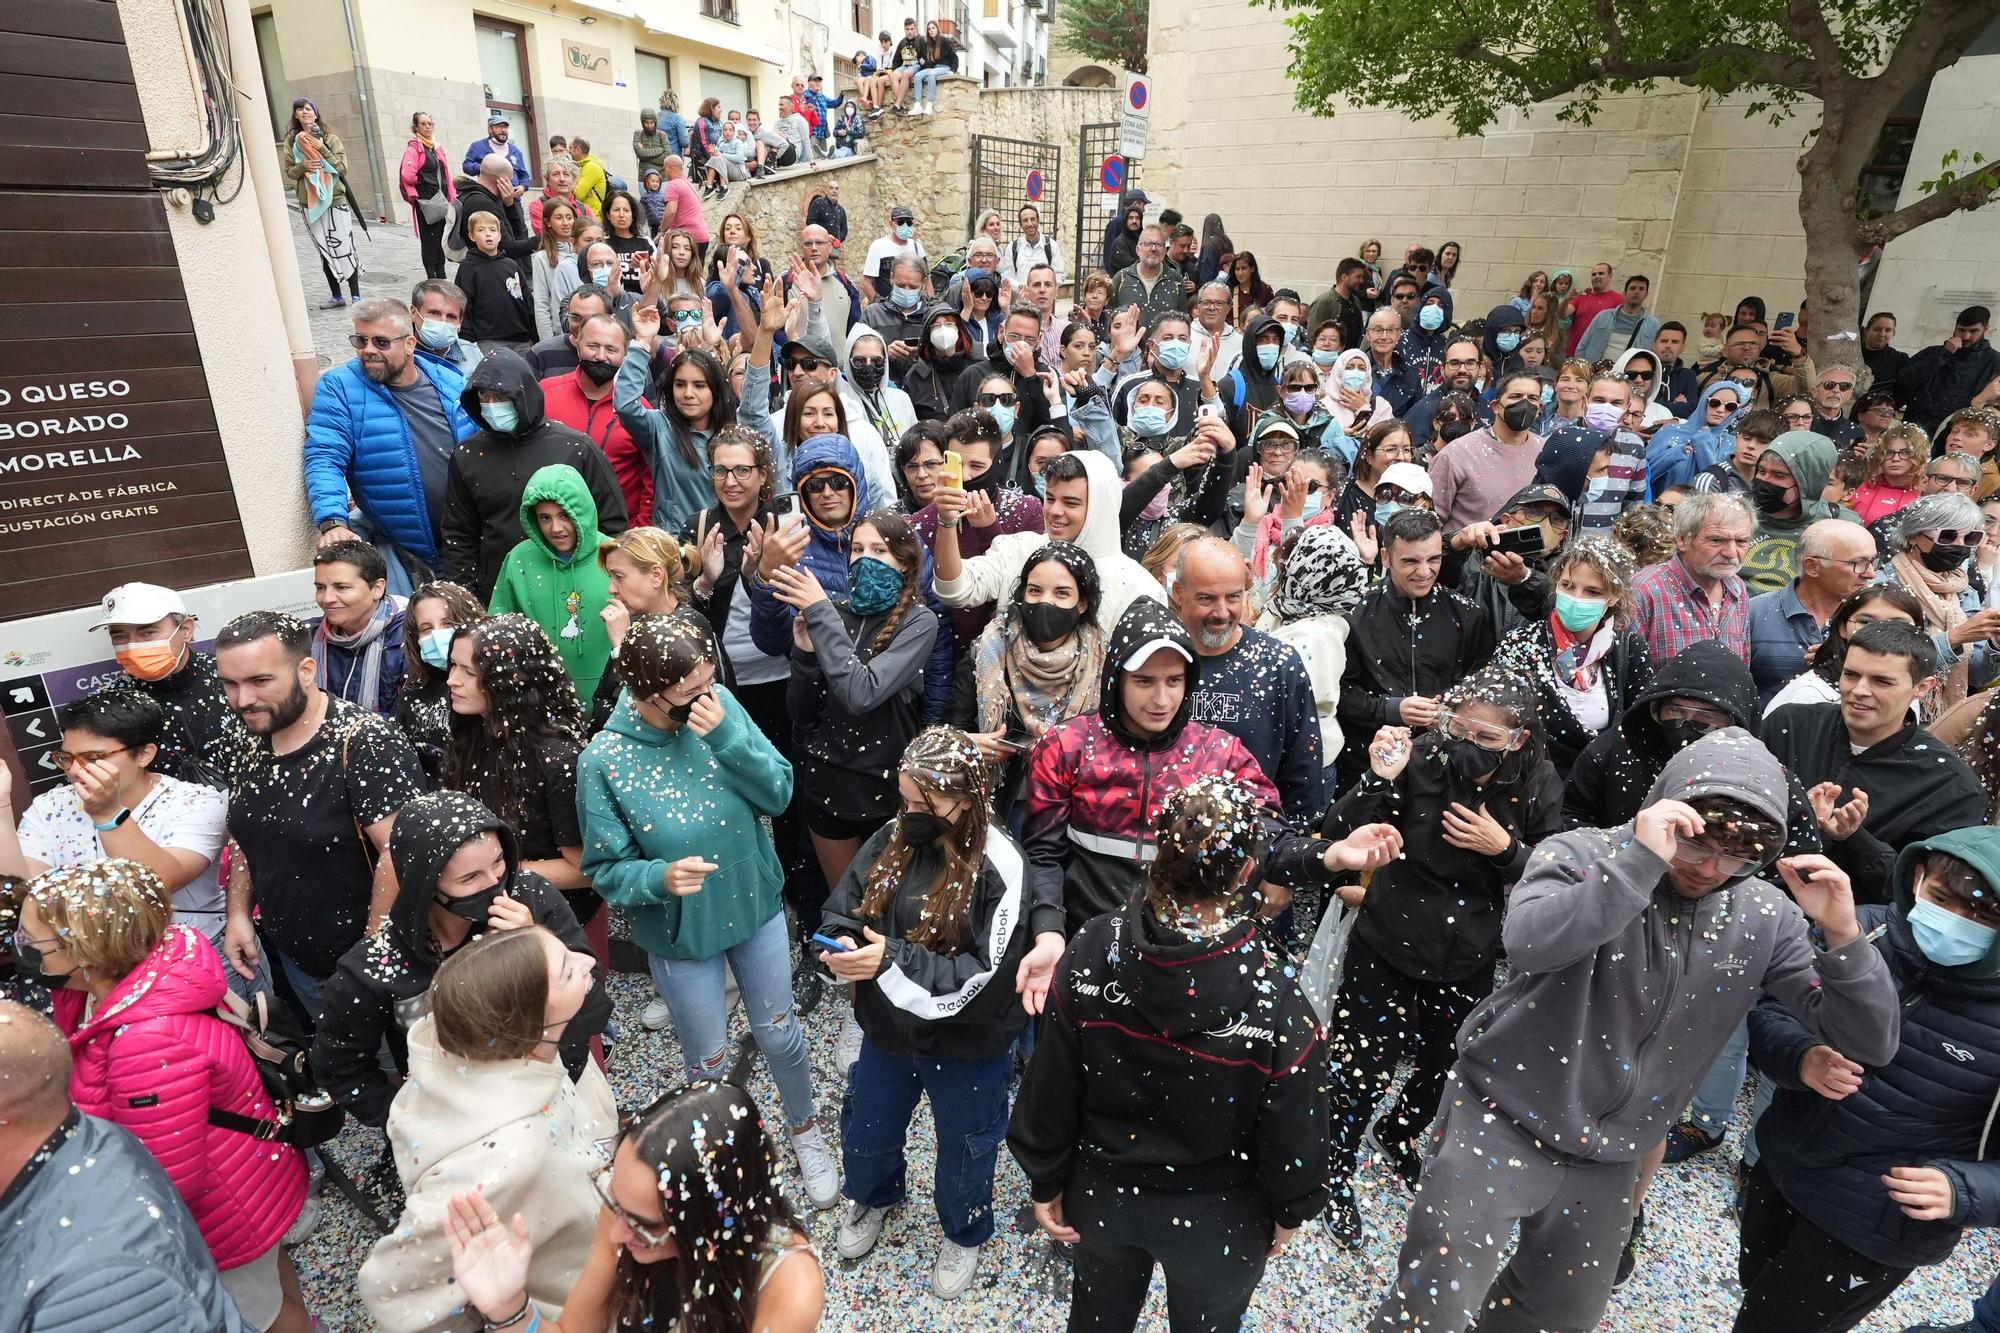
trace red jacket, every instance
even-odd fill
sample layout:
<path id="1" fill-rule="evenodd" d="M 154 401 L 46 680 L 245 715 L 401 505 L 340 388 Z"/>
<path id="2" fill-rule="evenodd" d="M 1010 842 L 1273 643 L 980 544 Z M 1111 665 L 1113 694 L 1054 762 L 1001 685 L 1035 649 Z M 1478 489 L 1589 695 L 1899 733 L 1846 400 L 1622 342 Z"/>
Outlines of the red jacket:
<path id="1" fill-rule="evenodd" d="M 418 228 L 419 218 L 415 208 L 417 200 L 418 175 L 423 163 L 424 153 L 422 141 L 412 136 L 407 145 L 399 169 L 399 182 L 401 195 L 412 207 L 412 228 L 420 235 Z M 448 202 L 456 200 L 456 189 L 453 179 L 453 173 L 448 154 L 434 146 L 433 150 L 438 156 L 444 195 Z"/>
<path id="2" fill-rule="evenodd" d="M 546 417 L 588 435 L 607 456 L 622 491 L 632 526 L 650 524 L 653 505 L 653 478 L 649 459 L 618 420 L 610 391 L 594 402 L 586 397 L 581 369 L 540 380 Z"/>
<path id="3" fill-rule="evenodd" d="M 153 1154 L 181 1194 L 220 1269 L 237 1268 L 265 1254 L 281 1240 L 302 1209 L 307 1189 L 307 1167 L 299 1150 L 208 1123 L 210 1107 L 260 1119 L 276 1114 L 240 1034 L 212 1014 L 226 990 L 222 962 L 208 941 L 186 925 L 174 924 L 152 952 L 84 1019 L 85 994 L 65 988 L 54 996 L 57 1023 L 68 1035 L 73 1061 L 69 1092 L 80 1111 L 126 1128 Z"/>

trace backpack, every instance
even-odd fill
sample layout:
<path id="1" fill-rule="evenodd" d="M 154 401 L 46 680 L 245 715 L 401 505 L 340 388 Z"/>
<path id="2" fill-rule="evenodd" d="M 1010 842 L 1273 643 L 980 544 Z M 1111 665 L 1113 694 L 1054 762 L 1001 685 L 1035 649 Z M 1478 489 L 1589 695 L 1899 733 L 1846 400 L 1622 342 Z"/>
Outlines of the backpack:
<path id="1" fill-rule="evenodd" d="M 309 1065 L 310 1036 L 277 998 L 266 990 L 249 1002 L 230 990 L 214 1012 L 218 1019 L 238 1031 L 251 1055 L 265 1091 L 277 1110 L 277 1119 L 254 1118 L 211 1106 L 206 1114 L 210 1124 L 303 1149 L 319 1146 L 333 1139 L 341 1129 L 346 1114 L 316 1082 Z"/>
<path id="2" fill-rule="evenodd" d="M 463 199 L 462 194 L 451 201 L 448 221 L 441 238 L 442 249 L 447 258 L 455 262 L 463 261 L 468 251 L 464 230 Z"/>

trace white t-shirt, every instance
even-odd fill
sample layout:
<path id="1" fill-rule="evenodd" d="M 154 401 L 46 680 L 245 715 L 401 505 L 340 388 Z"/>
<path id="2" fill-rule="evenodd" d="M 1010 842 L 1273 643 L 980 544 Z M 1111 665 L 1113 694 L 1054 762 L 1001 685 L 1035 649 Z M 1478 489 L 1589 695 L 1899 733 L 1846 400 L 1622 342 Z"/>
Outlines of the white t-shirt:
<path id="1" fill-rule="evenodd" d="M 872 242 L 867 252 L 861 274 L 880 284 L 887 284 L 894 261 L 906 256 L 914 258 L 928 275 L 929 267 L 927 256 L 919 241 L 898 242 L 891 236 L 882 236 Z"/>
<path id="2" fill-rule="evenodd" d="M 213 867 L 226 840 L 227 795 L 212 788 L 162 775 L 157 778 L 153 790 L 132 810 L 131 819 L 156 845 L 205 857 L 211 867 L 173 895 L 176 918 L 221 915 L 225 896 Z M 106 859 L 108 855 L 73 786 L 66 782 L 39 795 L 21 817 L 17 836 L 24 856 L 54 868 L 72 867 Z M 209 923 L 191 920 L 187 923 L 208 934 Z"/>

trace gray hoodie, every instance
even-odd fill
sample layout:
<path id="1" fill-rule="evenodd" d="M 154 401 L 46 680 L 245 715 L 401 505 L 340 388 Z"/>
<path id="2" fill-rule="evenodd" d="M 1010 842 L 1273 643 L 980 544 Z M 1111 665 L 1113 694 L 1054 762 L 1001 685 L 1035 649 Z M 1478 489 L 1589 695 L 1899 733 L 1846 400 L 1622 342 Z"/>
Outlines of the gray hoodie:
<path id="1" fill-rule="evenodd" d="M 1669 864 L 1636 840 L 1631 822 L 1613 829 L 1577 829 L 1542 841 L 1512 895 L 1502 937 L 1513 975 L 1470 1016 L 1460 1031 L 1457 1079 L 1560 1159 L 1630 1163 L 1658 1143 L 1679 1117 L 1731 1033 L 1763 993 L 1782 1003 L 1828 1044 L 1866 1066 L 1882 1066 L 1897 1052 L 1899 1023 L 1895 988 L 1880 955 L 1863 937 L 1834 953 L 1816 950 L 1800 908 L 1780 889 L 1760 878 L 1743 879 L 1693 902 L 1680 896 L 1666 879 Z M 1725 794 L 1786 825 L 1787 785 L 1781 765 L 1750 733 L 1732 726 L 1708 735 L 1670 758 L 1644 804 Z"/>

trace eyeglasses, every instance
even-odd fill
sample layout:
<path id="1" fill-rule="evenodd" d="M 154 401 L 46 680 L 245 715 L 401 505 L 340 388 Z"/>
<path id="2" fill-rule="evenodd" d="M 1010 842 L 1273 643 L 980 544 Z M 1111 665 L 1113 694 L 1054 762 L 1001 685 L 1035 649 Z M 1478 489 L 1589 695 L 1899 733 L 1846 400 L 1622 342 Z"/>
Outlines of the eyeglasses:
<path id="1" fill-rule="evenodd" d="M 373 349 L 379 351 L 387 351 L 413 335 L 401 335 L 394 337 L 375 335 L 367 336 L 355 334 L 348 336 L 347 340 L 350 346 L 356 350 Z"/>
<path id="2" fill-rule="evenodd" d="M 128 747 L 117 747 L 109 749 L 74 753 L 59 749 L 50 752 L 51 761 L 60 769 L 66 772 L 77 763 L 86 764 L 98 762 L 114 754 L 130 752 Z"/>
<path id="3" fill-rule="evenodd" d="M 852 491 L 853 481 L 842 473 L 820 473 L 808 477 L 800 483 L 799 490 L 806 496 L 815 496 L 829 489 L 841 492 Z"/>
<path id="4" fill-rule="evenodd" d="M 1974 489 L 1976 483 L 1971 479 L 1961 477 L 1938 474 L 1932 474 L 1931 479 L 1941 490 L 1962 490 L 1968 493 Z"/>
<path id="5" fill-rule="evenodd" d="M 795 371 L 810 372 L 832 367 L 833 363 L 822 360 L 810 354 L 805 354 L 789 361 L 789 368 Z"/>
<path id="6" fill-rule="evenodd" d="M 1938 544 L 1949 546 L 1976 546 L 1982 544 L 1986 536 L 1983 528 L 1964 529 L 1944 528 L 1935 531 L 1934 538 Z"/>
<path id="7" fill-rule="evenodd" d="M 1516 743 L 1523 734 L 1523 728 L 1508 728 L 1470 718 L 1447 709 L 1439 713 L 1439 727 L 1447 735 L 1455 739 L 1470 740 L 1480 748 L 1491 751 L 1504 751 Z"/>
<path id="8" fill-rule="evenodd" d="M 907 473 L 927 474 L 941 472 L 944 466 L 943 460 L 939 459 L 917 460 L 905 464 L 903 470 Z"/>
<path id="9" fill-rule="evenodd" d="M 617 1203 L 611 1192 L 610 1183 L 613 1166 L 608 1162 L 591 1172 L 590 1180 L 602 1204 L 642 1242 L 650 1248 L 660 1248 L 671 1239 L 672 1231 L 665 1219 L 642 1219 L 630 1213 Z"/>
<path id="10" fill-rule="evenodd" d="M 1478 359 L 1446 358 L 1443 364 L 1446 368 L 1473 369 L 1479 365 Z"/>
<path id="11" fill-rule="evenodd" d="M 1875 561 L 1871 558 L 1862 557 L 1842 560 L 1827 558 L 1826 563 L 1833 566 L 1842 567 L 1859 576 L 1865 577 L 1873 573 L 1875 569 Z"/>
<path id="12" fill-rule="evenodd" d="M 1884 459 L 1899 459 L 1906 460 L 1913 457 L 1913 451 L 1907 447 L 1899 449 L 1891 449 L 1884 452 Z M 1788 420 L 1793 419 L 1788 416 Z"/>
<path id="13" fill-rule="evenodd" d="M 751 478 L 758 469 L 755 464 L 741 465 L 718 465 L 710 465 L 709 471 L 712 478 L 716 480 L 746 481 Z"/>
<path id="14" fill-rule="evenodd" d="M 1788 423 L 1805 423 L 1810 424 L 1814 418 L 1814 414 L 1810 412 L 1788 412 L 1783 414 L 1783 419 Z"/>
<path id="15" fill-rule="evenodd" d="M 983 393 L 976 396 L 976 404 L 981 407 L 990 408 L 997 405 L 1011 407 L 1016 406 L 1019 400 L 1018 395 L 1012 392 L 1002 392 L 998 393 Z"/>
<path id="16" fill-rule="evenodd" d="M 1761 864 L 1762 859 L 1725 853 L 1702 844 L 1676 837 L 1672 859 L 1675 864 L 1694 867 L 1712 863 L 1715 870 L 1725 876 L 1731 878 L 1742 875 Z"/>

